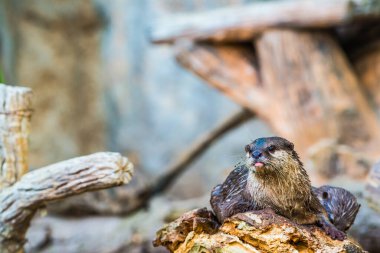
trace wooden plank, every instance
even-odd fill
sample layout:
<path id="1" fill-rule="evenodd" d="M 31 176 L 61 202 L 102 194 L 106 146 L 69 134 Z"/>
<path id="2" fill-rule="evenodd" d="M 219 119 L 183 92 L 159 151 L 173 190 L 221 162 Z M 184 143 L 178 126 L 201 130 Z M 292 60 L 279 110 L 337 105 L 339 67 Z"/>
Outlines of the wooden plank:
<path id="1" fill-rule="evenodd" d="M 282 27 L 286 26 L 322 28 L 334 26 L 351 21 L 357 18 L 369 17 L 379 17 L 380 13 L 380 1 L 376 0 L 359 0 L 355 1 L 351 0 L 312 0 L 308 1 L 298 0 L 288 0 L 284 1 L 280 1 L 258 2 L 242 6 L 223 8 L 207 12 L 192 14 L 181 14 L 163 18 L 156 21 L 152 27 L 150 34 L 151 40 L 156 43 L 170 43 L 176 40 L 183 38 L 200 41 L 250 41 L 256 35 L 271 27 Z"/>

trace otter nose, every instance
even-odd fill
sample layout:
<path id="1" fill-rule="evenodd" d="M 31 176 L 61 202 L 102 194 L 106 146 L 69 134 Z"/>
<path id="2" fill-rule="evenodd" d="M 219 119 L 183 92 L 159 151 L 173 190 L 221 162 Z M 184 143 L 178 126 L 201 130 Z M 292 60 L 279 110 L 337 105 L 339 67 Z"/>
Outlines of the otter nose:
<path id="1" fill-rule="evenodd" d="M 252 155 L 253 158 L 257 159 L 262 156 L 262 153 L 261 152 L 256 150 L 256 151 L 253 152 Z"/>

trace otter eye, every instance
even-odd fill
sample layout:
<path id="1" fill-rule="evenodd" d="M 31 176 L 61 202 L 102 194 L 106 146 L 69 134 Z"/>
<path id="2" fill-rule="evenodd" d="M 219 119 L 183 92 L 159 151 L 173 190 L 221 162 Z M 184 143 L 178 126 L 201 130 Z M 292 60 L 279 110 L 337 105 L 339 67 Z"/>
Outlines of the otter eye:
<path id="1" fill-rule="evenodd" d="M 322 194 L 322 198 L 325 199 L 329 198 L 328 197 L 328 193 L 327 192 L 323 192 Z"/>
<path id="2" fill-rule="evenodd" d="M 250 145 L 246 145 L 245 147 L 245 151 L 248 152 L 252 151 L 250 149 Z"/>
<path id="3" fill-rule="evenodd" d="M 267 151 L 274 152 L 276 148 L 274 145 L 273 145 L 269 146 L 267 149 L 269 150 Z"/>

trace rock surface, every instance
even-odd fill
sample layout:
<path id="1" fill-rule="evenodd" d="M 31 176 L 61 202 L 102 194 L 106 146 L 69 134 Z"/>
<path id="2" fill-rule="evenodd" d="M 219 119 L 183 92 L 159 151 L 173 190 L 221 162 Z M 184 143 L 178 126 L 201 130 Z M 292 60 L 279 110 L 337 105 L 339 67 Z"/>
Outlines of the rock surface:
<path id="1" fill-rule="evenodd" d="M 277 252 L 349 252 L 353 253 L 365 252 L 361 247 L 348 239 L 343 241 L 333 240 L 317 227 L 313 226 L 304 226 L 296 224 L 289 220 L 281 216 L 275 214 L 270 210 L 265 210 L 249 212 L 235 215 L 231 218 L 226 220 L 218 230 L 213 229 L 213 221 L 211 212 L 204 208 L 191 211 L 185 214 L 178 219 L 157 232 L 157 237 L 154 242 L 155 246 L 165 246 L 172 252 L 180 253 L 185 252 Z M 209 217 L 209 221 L 204 221 Z M 206 227 L 211 229 L 207 230 Z"/>

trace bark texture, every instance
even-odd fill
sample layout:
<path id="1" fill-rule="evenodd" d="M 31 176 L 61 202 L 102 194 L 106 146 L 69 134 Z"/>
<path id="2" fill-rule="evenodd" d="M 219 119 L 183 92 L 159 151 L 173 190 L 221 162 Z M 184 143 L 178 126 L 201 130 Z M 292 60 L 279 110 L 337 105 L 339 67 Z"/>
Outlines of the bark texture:
<path id="1" fill-rule="evenodd" d="M 0 148 L 0 160 L 1 164 L 0 171 L 0 191 L 4 188 L 11 185 L 20 179 L 28 170 L 28 138 L 30 129 L 31 107 L 31 101 L 32 93 L 29 88 L 19 87 L 13 87 L 0 84 Z"/>
<path id="2" fill-rule="evenodd" d="M 97 153 L 92 155 L 80 157 L 54 164 L 28 173 L 18 182 L 12 186 L 7 188 L 0 193 L 0 252 L 8 253 L 21 251 L 25 240 L 25 233 L 33 216 L 37 209 L 43 207 L 46 203 L 82 193 L 88 191 L 92 191 L 121 185 L 129 182 L 132 176 L 133 170 L 133 165 L 124 157 L 117 153 Z"/>
<path id="3" fill-rule="evenodd" d="M 296 224 L 285 218 L 277 215 L 269 210 L 265 210 L 238 214 L 225 221 L 217 231 L 210 221 L 212 218 L 205 209 L 198 209 L 185 214 L 156 233 L 157 237 L 154 243 L 157 246 L 161 245 L 166 247 L 172 252 L 180 253 L 191 252 L 248 252 L 246 253 L 258 252 L 346 252 L 354 253 L 365 252 L 357 245 L 348 239 L 341 241 L 333 240 L 317 227 L 311 226 L 303 226 Z"/>

